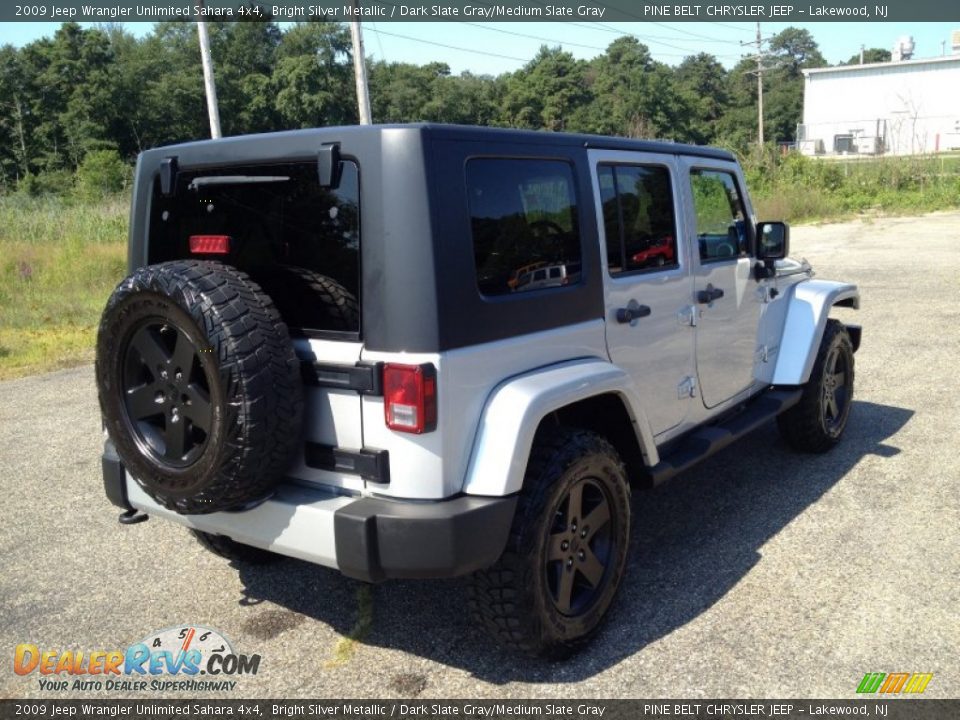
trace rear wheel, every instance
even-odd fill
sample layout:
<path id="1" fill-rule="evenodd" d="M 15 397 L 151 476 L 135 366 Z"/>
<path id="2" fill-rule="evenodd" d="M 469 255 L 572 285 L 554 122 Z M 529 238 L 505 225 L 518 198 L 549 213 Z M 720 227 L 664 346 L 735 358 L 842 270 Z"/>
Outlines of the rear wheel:
<path id="1" fill-rule="evenodd" d="M 469 586 L 471 614 L 495 640 L 539 656 L 565 657 L 583 646 L 598 630 L 621 582 L 625 567 L 630 521 L 629 490 L 624 467 L 613 447 L 605 439 L 584 430 L 560 429 L 535 443 L 507 547 L 495 567 L 475 573 Z"/>
<path id="2" fill-rule="evenodd" d="M 839 442 L 847 424 L 852 403 L 854 384 L 854 355 L 852 342 L 846 329 L 840 321 L 829 319 L 827 323 L 810 378 L 804 387 L 800 402 L 778 417 L 778 427 L 785 440 L 795 449 L 803 452 L 822 453 L 827 451 Z"/>
<path id="3" fill-rule="evenodd" d="M 201 546 L 210 552 L 218 556 L 235 562 L 259 565 L 271 564 L 280 560 L 282 556 L 265 550 L 237 542 L 227 536 L 212 534 L 197 530 L 190 530 Z"/>

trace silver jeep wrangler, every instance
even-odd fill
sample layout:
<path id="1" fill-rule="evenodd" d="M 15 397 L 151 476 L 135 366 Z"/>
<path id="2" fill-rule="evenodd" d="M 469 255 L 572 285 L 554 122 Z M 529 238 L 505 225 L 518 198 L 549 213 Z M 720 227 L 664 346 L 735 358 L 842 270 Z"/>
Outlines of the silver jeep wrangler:
<path id="1" fill-rule="evenodd" d="M 433 125 L 328 128 L 191 143 L 144 152 L 137 164 L 130 235 L 129 276 L 116 288 L 104 312 L 98 338 L 96 373 L 106 435 L 103 465 L 106 494 L 129 524 L 155 515 L 188 526 L 208 549 L 230 558 L 260 561 L 283 554 L 323 565 L 364 581 L 469 575 L 469 608 L 496 639 L 531 653 L 562 657 L 597 632 L 626 571 L 631 512 L 629 487 L 661 483 L 774 418 L 791 447 L 823 453 L 840 440 L 850 412 L 860 328 L 829 319 L 831 307 L 859 305 L 856 286 L 812 278 L 809 266 L 788 259 L 788 226 L 756 221 L 735 157 L 718 149 L 600 137 Z M 529 273 L 563 267 L 554 282 L 521 282 Z"/>

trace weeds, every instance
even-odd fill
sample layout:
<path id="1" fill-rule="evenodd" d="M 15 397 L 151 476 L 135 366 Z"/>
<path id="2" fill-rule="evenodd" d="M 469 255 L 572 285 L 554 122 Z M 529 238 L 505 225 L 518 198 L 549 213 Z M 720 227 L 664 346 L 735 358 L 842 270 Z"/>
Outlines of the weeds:
<path id="1" fill-rule="evenodd" d="M 794 153 L 783 156 L 770 152 L 754 151 L 741 158 L 755 207 L 761 219 L 785 219 L 791 222 L 806 222 L 845 218 L 865 214 L 913 214 L 960 207 L 960 158 L 950 157 L 882 158 L 874 159 L 815 159 Z"/>
<path id="2" fill-rule="evenodd" d="M 99 316 L 109 294 L 124 274 L 125 268 L 128 205 L 124 197 L 111 197 L 96 203 L 85 203 L 52 196 L 35 198 L 20 193 L 0 199 L 0 380 L 44 370 L 70 366 L 90 360 Z"/>

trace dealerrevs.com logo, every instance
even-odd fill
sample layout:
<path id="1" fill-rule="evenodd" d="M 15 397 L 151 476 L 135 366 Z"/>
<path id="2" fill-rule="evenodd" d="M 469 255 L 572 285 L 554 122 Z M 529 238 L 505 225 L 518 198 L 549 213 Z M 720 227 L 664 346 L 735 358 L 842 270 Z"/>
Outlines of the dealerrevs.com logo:
<path id="1" fill-rule="evenodd" d="M 71 650 L 41 649 L 37 644 L 21 643 L 15 647 L 13 668 L 15 673 L 22 676 L 35 675 L 42 691 L 159 691 L 163 692 L 178 691 L 233 691 L 237 684 L 236 676 L 256 675 L 260 668 L 261 656 L 235 653 L 231 644 L 218 630 L 198 625 L 182 625 L 154 632 L 123 650 Z"/>

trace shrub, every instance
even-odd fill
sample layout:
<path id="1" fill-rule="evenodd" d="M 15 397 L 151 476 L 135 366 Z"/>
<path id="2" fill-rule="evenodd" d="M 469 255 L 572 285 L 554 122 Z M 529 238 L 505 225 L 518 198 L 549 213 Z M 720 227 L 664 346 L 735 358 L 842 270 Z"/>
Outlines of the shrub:
<path id="1" fill-rule="evenodd" d="M 18 191 L 25 193 L 32 197 L 37 197 L 49 195 L 63 195 L 72 191 L 74 187 L 74 179 L 72 174 L 65 170 L 50 170 L 25 176 L 19 183 L 17 187 Z"/>
<path id="2" fill-rule="evenodd" d="M 76 192 L 79 197 L 85 200 L 94 200 L 123 191 L 129 183 L 130 169 L 128 165 L 123 162 L 116 150 L 108 149 L 90 151 L 85 157 L 77 171 L 76 178 Z"/>

